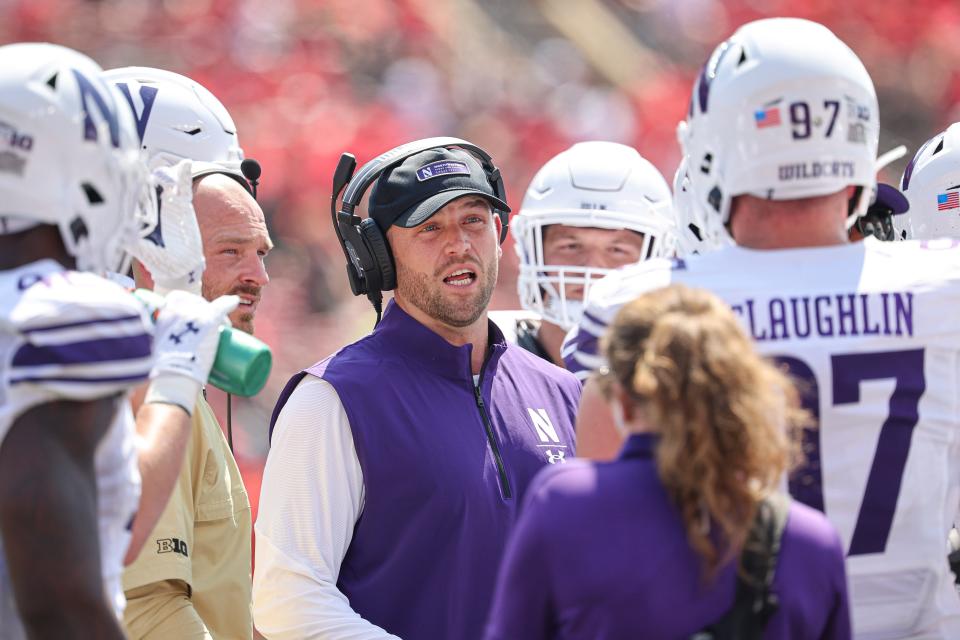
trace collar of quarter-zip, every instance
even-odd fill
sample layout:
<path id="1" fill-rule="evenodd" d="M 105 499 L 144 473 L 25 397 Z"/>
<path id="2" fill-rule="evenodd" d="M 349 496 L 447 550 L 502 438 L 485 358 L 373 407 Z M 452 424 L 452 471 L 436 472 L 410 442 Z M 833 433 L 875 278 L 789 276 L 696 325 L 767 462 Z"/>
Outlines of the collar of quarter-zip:
<path id="1" fill-rule="evenodd" d="M 391 299 L 387 305 L 381 322 L 374 331 L 373 337 L 377 340 L 389 341 L 389 352 L 444 377 L 460 380 L 466 379 L 473 386 L 473 376 L 470 365 L 472 345 L 454 346 L 437 334 L 417 321 Z M 496 324 L 488 320 L 488 331 L 490 350 L 482 368 L 480 383 L 485 389 L 487 379 L 496 369 L 498 360 L 507 347 L 506 339 Z"/>

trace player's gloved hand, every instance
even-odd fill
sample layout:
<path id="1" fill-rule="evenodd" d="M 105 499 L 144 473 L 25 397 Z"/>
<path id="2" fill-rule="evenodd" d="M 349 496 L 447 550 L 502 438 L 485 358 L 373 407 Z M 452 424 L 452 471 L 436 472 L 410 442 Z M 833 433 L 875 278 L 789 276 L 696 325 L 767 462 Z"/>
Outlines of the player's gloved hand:
<path id="1" fill-rule="evenodd" d="M 144 402 L 160 402 L 179 405 L 191 414 L 198 393 L 207 380 L 218 349 L 220 327 L 231 326 L 227 315 L 239 305 L 239 297 L 234 295 L 222 296 L 210 302 L 197 295 L 181 291 L 172 291 L 165 297 L 165 304 L 157 314 L 154 346 L 155 362 L 150 374 L 151 382 Z"/>
<path id="2" fill-rule="evenodd" d="M 173 290 L 187 291 L 197 294 L 201 293 L 201 278 L 205 265 L 201 238 L 192 201 L 191 162 L 185 160 L 172 167 L 161 167 L 154 170 L 151 176 L 156 195 L 156 225 L 144 231 L 130 252 L 149 270 L 154 282 L 154 290 L 161 295 Z"/>

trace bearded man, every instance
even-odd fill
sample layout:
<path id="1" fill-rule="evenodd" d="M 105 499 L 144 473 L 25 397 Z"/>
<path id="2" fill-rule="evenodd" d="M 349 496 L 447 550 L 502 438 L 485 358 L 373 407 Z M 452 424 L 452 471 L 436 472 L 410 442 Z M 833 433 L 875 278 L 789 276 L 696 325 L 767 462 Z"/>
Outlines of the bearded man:
<path id="1" fill-rule="evenodd" d="M 535 473 L 548 463 L 561 463 L 573 456 L 573 424 L 581 388 L 574 375 L 505 340 L 501 331 L 487 317 L 487 308 L 497 279 L 502 225 L 509 207 L 496 195 L 487 171 L 469 151 L 440 147 L 418 153 L 384 170 L 371 190 L 369 212 L 385 236 L 396 274 L 396 291 L 379 326 L 370 334 L 292 378 L 275 408 L 271 450 L 265 469 L 256 531 L 255 624 L 269 638 L 337 637 L 417 640 L 443 638 L 480 639 L 503 549 L 524 491 Z"/>

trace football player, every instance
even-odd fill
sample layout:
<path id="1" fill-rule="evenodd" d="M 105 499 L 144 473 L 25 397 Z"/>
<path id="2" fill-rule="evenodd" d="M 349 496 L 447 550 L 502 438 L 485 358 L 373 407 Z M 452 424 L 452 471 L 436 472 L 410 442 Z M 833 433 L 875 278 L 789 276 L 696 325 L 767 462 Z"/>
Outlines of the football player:
<path id="1" fill-rule="evenodd" d="M 848 242 L 848 228 L 866 211 L 874 188 L 879 127 L 877 100 L 872 81 L 858 57 L 824 26 L 798 19 L 768 19 L 747 24 L 716 49 L 695 84 L 689 114 L 680 136 L 690 173 L 691 191 L 705 213 L 706 235 L 732 238 L 738 244 L 674 262 L 654 261 L 617 271 L 595 285 L 571 348 L 596 354 L 596 339 L 622 304 L 644 291 L 674 282 L 711 289 L 732 306 L 764 354 L 775 357 L 802 383 L 806 404 L 820 425 L 805 435 L 805 464 L 789 478 L 793 498 L 823 511 L 841 533 L 846 549 L 856 638 L 960 638 L 960 606 L 944 550 L 960 493 L 960 417 L 955 410 L 960 352 L 960 325 L 951 309 L 960 303 L 960 253 L 949 243 Z M 697 398 L 680 397 L 676 411 L 700 411 Z M 589 419 L 581 405 L 581 430 L 591 427 Z"/>
<path id="2" fill-rule="evenodd" d="M 99 65 L 76 51 L 48 44 L 17 44 L 0 48 L 0 443 L 0 638 L 122 638 L 118 619 L 125 603 L 119 579 L 135 513 L 140 489 L 133 417 L 125 398 L 130 388 L 150 378 L 148 399 L 136 418 L 162 453 L 185 435 L 194 396 L 214 360 L 219 328 L 238 301 L 227 297 L 213 304 L 185 293 L 171 294 L 152 322 L 143 304 L 123 288 L 94 274 L 123 270 L 126 257 L 151 231 L 153 186 L 139 152 L 134 121 L 118 93 L 102 80 Z M 177 172 L 170 172 L 158 186 L 163 207 L 189 207 L 189 192 L 178 188 Z M 172 467 L 174 478 L 181 458 L 159 455 L 156 468 L 145 469 L 144 481 L 151 484 Z"/>
<path id="3" fill-rule="evenodd" d="M 153 531 L 134 530 L 134 537 L 148 537 L 145 549 L 124 572 L 123 581 L 128 603 L 123 622 L 132 639 L 181 635 L 245 638 L 252 636 L 251 599 L 251 517 L 249 500 L 236 461 L 215 415 L 203 394 L 198 395 L 191 428 L 192 434 L 174 493 Z M 234 326 L 251 332 L 260 291 L 268 279 L 263 260 L 271 245 L 262 213 L 241 168 L 243 157 L 233 120 L 222 103 L 203 86 L 186 77 L 160 69 L 133 67 L 106 71 L 138 116 L 142 145 L 152 166 L 166 166 L 190 159 L 196 216 L 187 221 L 199 230 L 202 243 L 193 254 L 202 260 L 198 265 L 182 259 L 173 264 L 133 265 L 138 284 L 156 290 L 184 288 L 211 298 L 224 292 L 241 293 L 243 302 L 231 316 Z M 171 551 L 164 546 L 171 540 L 182 541 L 183 546 Z"/>
<path id="4" fill-rule="evenodd" d="M 907 166 L 901 180 L 901 188 L 909 200 L 910 208 L 908 215 L 897 217 L 894 223 L 897 239 L 909 239 L 930 240 L 943 237 L 960 240 L 960 123 L 954 123 L 944 131 L 934 136 L 922 145 Z"/>
<path id="5" fill-rule="evenodd" d="M 632 147 L 612 142 L 593 141 L 575 144 L 550 160 L 538 171 L 528 188 L 520 210 L 509 222 L 520 264 L 518 291 L 523 312 L 494 312 L 490 315 L 509 339 L 547 360 L 562 366 L 561 347 L 564 336 L 580 318 L 583 300 L 593 282 L 612 269 L 653 257 L 672 256 L 676 245 L 674 219 L 669 188 L 661 174 Z"/>

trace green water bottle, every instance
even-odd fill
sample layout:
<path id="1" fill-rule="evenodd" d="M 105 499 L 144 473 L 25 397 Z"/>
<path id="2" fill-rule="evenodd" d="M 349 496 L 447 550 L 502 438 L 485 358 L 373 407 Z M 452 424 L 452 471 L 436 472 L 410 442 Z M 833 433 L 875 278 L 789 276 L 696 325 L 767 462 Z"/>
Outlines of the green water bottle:
<path id="1" fill-rule="evenodd" d="M 270 348 L 264 343 L 250 334 L 228 327 L 221 327 L 218 348 L 209 376 L 209 382 L 218 388 L 230 394 L 247 397 L 257 394 L 265 385 L 272 366 L 272 354 Z M 166 303 L 166 299 L 152 291 L 143 288 L 134 290 L 134 295 L 149 308 L 152 314 L 160 310 Z"/>

